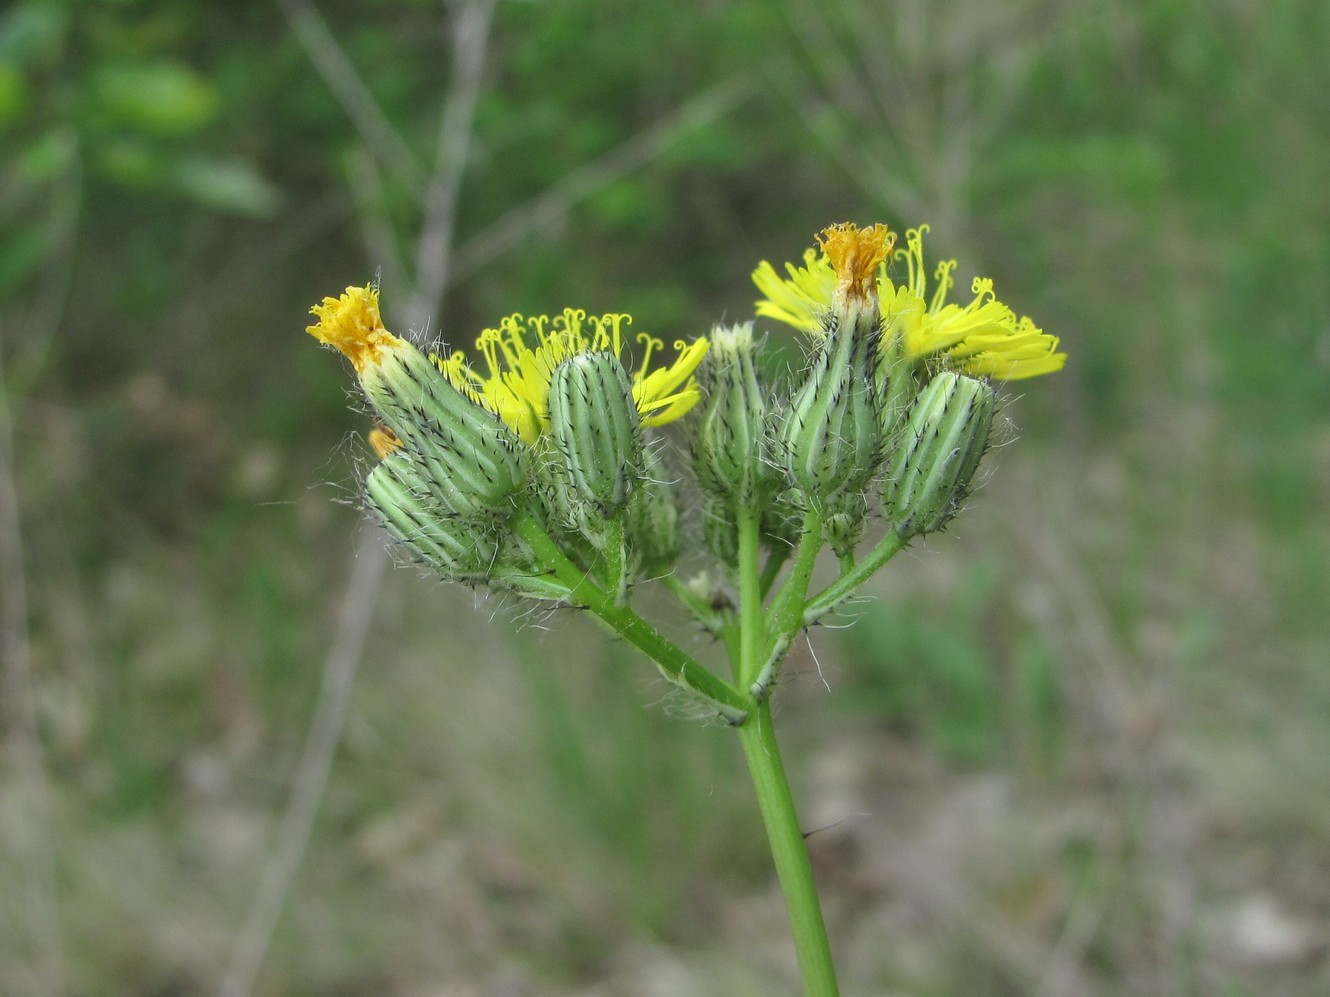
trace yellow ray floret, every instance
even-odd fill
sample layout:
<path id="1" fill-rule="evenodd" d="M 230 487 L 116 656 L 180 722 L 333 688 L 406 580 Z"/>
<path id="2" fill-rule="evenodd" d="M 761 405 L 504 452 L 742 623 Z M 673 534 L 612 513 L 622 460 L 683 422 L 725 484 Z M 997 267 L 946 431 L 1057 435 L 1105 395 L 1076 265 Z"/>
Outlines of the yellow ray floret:
<path id="1" fill-rule="evenodd" d="M 319 318 L 318 324 L 307 327 L 307 331 L 317 339 L 338 349 L 349 358 L 358 373 L 370 365 L 379 361 L 382 351 L 408 345 L 385 329 L 380 314 L 378 289 L 372 286 L 349 286 L 339 298 L 325 297 L 321 303 L 313 306 L 309 312 Z"/>
<path id="2" fill-rule="evenodd" d="M 902 361 L 942 360 L 961 373 L 1011 380 L 1057 371 L 1064 366 L 1067 354 L 1057 352 L 1058 340 L 996 299 L 991 278 L 976 279 L 971 286 L 973 298 L 966 304 L 948 303 L 956 260 L 941 261 L 934 271 L 934 286 L 930 296 L 922 246 L 926 225 L 907 231 L 905 248 L 885 253 L 873 265 L 883 324 L 882 351 L 900 349 Z M 772 318 L 814 335 L 824 335 L 824 323 L 838 285 L 848 281 L 862 287 L 870 271 L 865 269 L 885 225 L 860 230 L 852 226 L 835 226 L 818 237 L 823 252 L 807 249 L 802 268 L 786 263 L 787 278 L 781 278 L 769 262 L 763 261 L 751 276 L 763 297 L 757 304 L 757 314 Z M 897 285 L 887 273 L 890 257 L 906 263 L 906 279 Z"/>
<path id="3" fill-rule="evenodd" d="M 497 328 L 486 328 L 476 340 L 476 348 L 484 363 L 484 372 L 476 370 L 461 351 L 435 360 L 454 385 L 495 414 L 529 444 L 534 444 L 549 425 L 548 401 L 551 376 L 559 362 L 582 353 L 600 351 L 622 354 L 625 327 L 633 320 L 622 312 L 591 315 L 580 309 L 567 308 L 558 316 L 513 314 L 502 320 Z M 701 397 L 693 375 L 709 345 L 706 339 L 674 342 L 677 355 L 671 363 L 651 369 L 656 355 L 665 347 L 663 341 L 644 332 L 634 337 L 643 354 L 632 374 L 633 398 L 645 426 L 663 425 L 684 415 Z"/>

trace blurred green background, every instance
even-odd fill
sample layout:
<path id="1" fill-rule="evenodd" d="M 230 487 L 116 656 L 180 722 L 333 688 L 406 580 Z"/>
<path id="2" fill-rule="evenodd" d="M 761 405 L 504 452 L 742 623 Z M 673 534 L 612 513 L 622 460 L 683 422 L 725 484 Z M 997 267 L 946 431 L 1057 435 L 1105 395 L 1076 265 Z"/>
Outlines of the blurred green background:
<path id="1" fill-rule="evenodd" d="M 390 568 L 353 502 L 366 426 L 343 364 L 304 335 L 310 303 L 381 273 L 389 328 L 426 328 L 459 346 L 510 310 L 623 309 L 668 339 L 750 314 L 756 261 L 794 259 L 830 221 L 931 223 L 933 249 L 961 257 L 961 279 L 991 273 L 1004 300 L 1064 339 L 1068 370 L 1006 391 L 1020 442 L 998 452 L 973 508 L 946 534 L 911 548 L 875 581 L 855 627 L 814 631 L 778 693 L 779 715 L 847 994 L 1323 994 L 1330 991 L 1330 519 L 1330 9 L 1320 0 L 1128 3 L 832 0 L 264 3 L 21 0 L 0 14 L 0 550 L 3 561 L 3 722 L 0 761 L 0 992 L 7 994 L 769 994 L 795 989 L 785 918 L 734 736 L 673 713 L 651 669 L 574 615 L 548 615 Z M 312 728 L 337 739 L 323 787 Z M 717 652 L 666 617 L 705 661 Z"/>

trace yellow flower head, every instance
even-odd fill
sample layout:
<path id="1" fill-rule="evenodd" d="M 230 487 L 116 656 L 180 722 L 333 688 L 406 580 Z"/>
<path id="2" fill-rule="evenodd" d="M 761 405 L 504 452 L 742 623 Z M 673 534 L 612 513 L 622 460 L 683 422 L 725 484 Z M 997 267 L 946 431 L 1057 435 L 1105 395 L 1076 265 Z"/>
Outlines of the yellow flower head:
<path id="1" fill-rule="evenodd" d="M 339 298 L 325 297 L 322 303 L 313 306 L 309 312 L 319 318 L 318 324 L 307 327 L 307 331 L 317 339 L 338 349 L 350 359 L 358 373 L 380 360 L 382 351 L 409 345 L 385 329 L 380 315 L 378 289 L 372 286 L 359 287 L 349 286 Z"/>
<path id="2" fill-rule="evenodd" d="M 911 363 L 940 359 L 961 373 L 1011 380 L 1057 371 L 1065 364 L 1066 354 L 1057 352 L 1058 340 L 996 299 L 991 278 L 977 278 L 972 284 L 973 299 L 965 304 L 947 303 L 947 295 L 954 285 L 955 260 L 940 261 L 934 273 L 935 286 L 929 296 L 922 244 L 927 225 L 906 231 L 906 246 L 891 253 L 883 225 L 860 231 L 853 226 L 834 226 L 819 236 L 820 250 L 806 250 L 803 268 L 786 263 L 787 278 L 781 278 L 769 262 L 763 261 L 751 277 L 764 296 L 757 304 L 757 314 L 775 319 L 814 335 L 823 335 L 824 322 L 838 288 L 852 285 L 866 291 L 871 271 L 876 270 L 876 288 L 883 323 L 882 352 L 900 350 L 900 360 Z M 890 258 L 906 262 L 906 280 L 898 285 L 887 275 Z M 881 242 L 888 248 L 878 257 L 874 248 Z"/>
<path id="3" fill-rule="evenodd" d="M 548 401 L 551 377 L 557 364 L 573 355 L 605 350 L 621 356 L 625 326 L 633 320 L 624 313 L 589 315 L 582 309 L 566 308 L 559 316 L 513 314 L 502 320 L 497 328 L 484 329 L 475 343 L 487 369 L 483 374 L 474 369 L 461 351 L 435 361 L 457 388 L 494 413 L 526 442 L 533 445 L 549 426 Z M 701 395 L 693 375 L 710 344 L 703 338 L 673 343 L 678 354 L 672 363 L 651 370 L 656 353 L 664 349 L 663 341 L 644 332 L 635 337 L 642 350 L 641 359 L 632 373 L 633 399 L 645 426 L 663 425 L 681 417 L 697 403 Z"/>

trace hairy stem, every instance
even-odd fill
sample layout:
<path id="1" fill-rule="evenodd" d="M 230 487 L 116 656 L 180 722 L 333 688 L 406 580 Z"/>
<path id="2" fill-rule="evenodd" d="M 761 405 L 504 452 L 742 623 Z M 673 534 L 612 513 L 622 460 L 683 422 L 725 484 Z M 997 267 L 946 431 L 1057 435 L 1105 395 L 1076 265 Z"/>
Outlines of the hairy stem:
<path id="1" fill-rule="evenodd" d="M 629 607 L 617 605 L 614 598 L 566 556 L 537 520 L 529 512 L 518 512 L 512 522 L 512 529 L 531 549 L 535 555 L 570 591 L 571 601 L 585 606 L 615 632 L 641 650 L 655 663 L 665 678 L 704 699 L 731 724 L 742 724 L 748 715 L 750 700 L 731 685 L 715 675 L 667 639 Z"/>
<path id="2" fill-rule="evenodd" d="M 850 595 L 897 553 L 907 545 L 908 541 L 892 529 L 862 561 L 842 573 L 839 578 L 820 593 L 808 601 L 803 611 L 803 625 L 808 627 Z"/>

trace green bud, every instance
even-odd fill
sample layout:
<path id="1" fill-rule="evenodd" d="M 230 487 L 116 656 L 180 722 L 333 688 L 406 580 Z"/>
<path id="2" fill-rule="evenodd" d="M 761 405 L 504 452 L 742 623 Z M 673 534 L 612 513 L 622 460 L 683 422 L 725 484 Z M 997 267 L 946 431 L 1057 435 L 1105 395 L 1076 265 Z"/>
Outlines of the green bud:
<path id="1" fill-rule="evenodd" d="M 573 356 L 556 365 L 551 377 L 549 403 L 551 434 L 559 462 L 575 497 L 594 506 L 601 516 L 609 517 L 623 510 L 643 473 L 643 446 L 640 419 L 633 397 L 631 381 L 616 355 L 610 352 L 589 352 Z"/>
<path id="2" fill-rule="evenodd" d="M 876 375 L 879 399 L 879 424 L 884 450 L 889 450 L 903 425 L 911 404 L 919 389 L 914 365 L 902 357 L 902 348 L 898 339 L 892 347 L 880 349 Z"/>
<path id="3" fill-rule="evenodd" d="M 987 445 L 995 408 L 995 393 L 987 382 L 944 371 L 935 376 L 915 399 L 890 464 L 883 490 L 883 514 L 901 537 L 907 538 L 937 531 L 959 511 Z"/>
<path id="4" fill-rule="evenodd" d="M 422 473 L 413 456 L 403 451 L 389 455 L 367 475 L 363 488 L 366 507 L 376 515 L 393 537 L 446 578 L 464 581 L 482 580 L 486 577 L 499 551 L 495 534 L 479 523 L 458 518 L 440 502 L 429 476 Z"/>
<path id="5" fill-rule="evenodd" d="M 696 372 L 704 398 L 693 421 L 692 454 L 697 481 L 707 493 L 742 507 L 762 500 L 779 482 L 779 472 L 769 456 L 765 394 L 759 379 L 755 359 L 756 350 L 752 322 L 714 329 L 710 338 L 711 348 Z"/>
<path id="6" fill-rule="evenodd" d="M 626 527 L 629 550 L 634 563 L 635 574 L 651 579 L 671 571 L 681 551 L 678 512 L 672 487 L 658 447 L 646 447 L 644 477 L 629 504 Z"/>
<path id="7" fill-rule="evenodd" d="M 447 514 L 467 518 L 493 518 L 512 508 L 511 497 L 526 484 L 522 442 L 500 420 L 457 391 L 442 372 L 418 350 L 405 345 L 381 353 L 381 362 L 366 367 L 361 373 L 361 383 L 370 402 L 414 456 L 419 473 L 429 482 L 430 490 Z"/>
<path id="8" fill-rule="evenodd" d="M 853 553 L 864 533 L 867 499 L 863 490 L 839 495 L 828 508 L 823 524 L 823 537 L 838 557 L 845 557 Z"/>
<path id="9" fill-rule="evenodd" d="M 802 489 L 814 507 L 825 508 L 839 495 L 865 489 L 881 460 L 882 453 L 877 389 L 874 374 L 878 338 L 876 297 L 851 301 L 839 311 L 829 312 L 827 338 L 818 346 L 804 381 L 793 397 L 779 436 L 789 482 Z"/>

